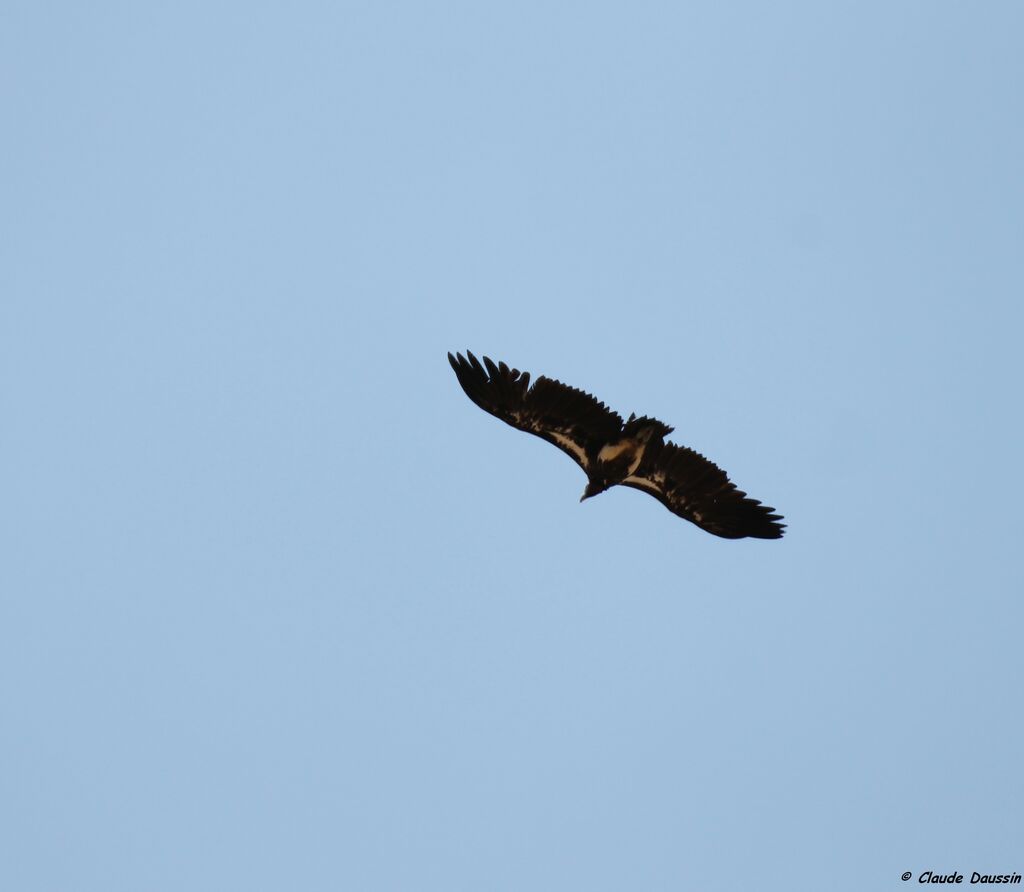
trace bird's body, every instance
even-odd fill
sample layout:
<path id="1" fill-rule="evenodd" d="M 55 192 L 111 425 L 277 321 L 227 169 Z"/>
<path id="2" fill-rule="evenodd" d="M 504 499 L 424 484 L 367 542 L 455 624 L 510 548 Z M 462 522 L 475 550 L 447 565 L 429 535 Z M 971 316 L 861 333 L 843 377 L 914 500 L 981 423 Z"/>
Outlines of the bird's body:
<path id="1" fill-rule="evenodd" d="M 614 485 L 621 484 L 638 471 L 652 441 L 656 447 L 672 429 L 653 419 L 631 417 L 625 424 L 621 437 L 598 447 L 588 464 L 588 485 L 580 501 L 600 493 Z"/>
<path id="2" fill-rule="evenodd" d="M 665 440 L 673 428 L 656 419 L 632 415 L 625 421 L 589 394 L 540 375 L 530 387 L 530 375 L 484 357 L 483 364 L 469 351 L 466 356 L 448 354 L 449 361 L 468 397 L 481 408 L 514 427 L 540 437 L 559 447 L 577 462 L 589 478 L 581 501 L 616 485 L 627 485 L 653 495 L 674 513 L 719 536 L 732 539 L 748 537 L 771 539 L 782 537 L 784 526 L 773 509 L 747 497 L 730 482 L 725 472 L 694 451 Z"/>

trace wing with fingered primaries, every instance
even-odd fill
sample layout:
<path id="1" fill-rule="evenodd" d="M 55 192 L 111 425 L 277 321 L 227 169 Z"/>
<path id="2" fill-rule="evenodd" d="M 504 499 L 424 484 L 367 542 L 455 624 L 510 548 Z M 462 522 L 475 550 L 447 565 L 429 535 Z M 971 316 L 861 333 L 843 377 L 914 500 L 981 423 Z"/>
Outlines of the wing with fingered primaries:
<path id="1" fill-rule="evenodd" d="M 588 455 L 594 452 L 593 445 L 605 443 L 618 437 L 623 427 L 622 419 L 594 397 L 584 392 L 543 376 L 538 377 L 531 386 L 529 373 L 509 368 L 503 361 L 496 364 L 486 357 L 481 362 L 468 350 L 466 356 L 448 354 L 449 361 L 465 393 L 479 407 L 518 429 L 538 436 L 557 446 L 572 458 L 586 471 L 590 463 Z"/>
<path id="2" fill-rule="evenodd" d="M 706 531 L 723 538 L 736 539 L 747 537 L 774 539 L 782 537 L 785 526 L 780 515 L 774 513 L 774 509 L 748 497 L 733 484 L 723 470 L 693 450 L 668 442 L 663 444 L 653 444 L 637 471 L 623 481 L 624 485 L 639 489 L 657 498 L 673 513 L 694 523 Z"/>

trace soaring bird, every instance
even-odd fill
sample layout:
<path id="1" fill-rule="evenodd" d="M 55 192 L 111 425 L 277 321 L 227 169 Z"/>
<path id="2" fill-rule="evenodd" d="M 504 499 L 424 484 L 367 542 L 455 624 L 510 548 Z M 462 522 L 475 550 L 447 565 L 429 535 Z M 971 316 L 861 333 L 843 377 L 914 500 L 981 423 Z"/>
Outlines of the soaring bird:
<path id="1" fill-rule="evenodd" d="M 514 427 L 540 437 L 560 448 L 578 463 L 589 479 L 580 501 L 620 484 L 641 490 L 660 500 L 671 512 L 722 538 L 778 539 L 783 535 L 782 516 L 735 487 L 725 472 L 697 452 L 664 439 L 674 429 L 655 418 L 631 416 L 625 421 L 592 395 L 541 375 L 530 385 L 531 375 L 485 357 L 482 364 L 470 351 L 447 357 L 465 393 L 476 405 Z"/>

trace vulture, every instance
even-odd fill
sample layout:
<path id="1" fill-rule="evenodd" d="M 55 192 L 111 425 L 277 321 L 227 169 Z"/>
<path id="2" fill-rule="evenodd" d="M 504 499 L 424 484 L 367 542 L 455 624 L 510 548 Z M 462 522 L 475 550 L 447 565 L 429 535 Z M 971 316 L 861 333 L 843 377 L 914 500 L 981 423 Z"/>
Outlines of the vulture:
<path id="1" fill-rule="evenodd" d="M 695 451 L 665 439 L 674 429 L 655 418 L 630 416 L 625 422 L 594 396 L 541 375 L 531 383 L 531 375 L 484 356 L 482 364 L 470 351 L 447 356 L 464 392 L 477 406 L 512 426 L 547 440 L 570 456 L 586 473 L 588 480 L 581 502 L 618 484 L 635 488 L 655 497 L 674 514 L 721 538 L 781 539 L 785 526 L 779 513 L 737 489 L 724 471 Z"/>

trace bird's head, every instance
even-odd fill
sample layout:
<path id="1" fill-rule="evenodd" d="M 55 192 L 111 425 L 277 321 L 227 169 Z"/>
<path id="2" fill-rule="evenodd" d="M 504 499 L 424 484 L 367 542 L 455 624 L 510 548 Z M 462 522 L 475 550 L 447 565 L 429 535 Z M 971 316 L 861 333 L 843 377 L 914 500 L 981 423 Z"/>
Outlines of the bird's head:
<path id="1" fill-rule="evenodd" d="M 581 502 L 593 496 L 600 494 L 609 488 L 610 484 L 604 481 L 598 480 L 589 480 L 587 485 L 580 499 Z"/>

